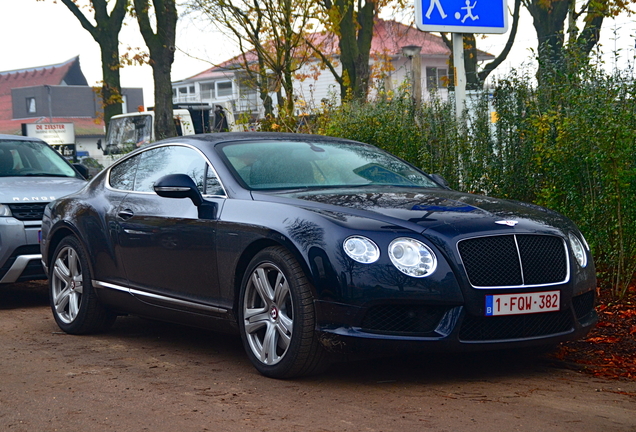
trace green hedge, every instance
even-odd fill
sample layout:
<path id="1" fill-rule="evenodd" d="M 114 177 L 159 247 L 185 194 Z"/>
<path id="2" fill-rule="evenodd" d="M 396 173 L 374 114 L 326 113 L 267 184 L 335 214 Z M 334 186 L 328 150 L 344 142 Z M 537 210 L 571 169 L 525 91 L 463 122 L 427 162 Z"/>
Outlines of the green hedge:
<path id="1" fill-rule="evenodd" d="M 594 68 L 589 68 L 585 75 L 558 78 L 537 88 L 530 77 L 513 74 L 497 82 L 493 91 L 478 98 L 458 122 L 453 103 L 434 98 L 416 109 L 408 93 L 402 92 L 390 98 L 385 95 L 368 104 L 349 103 L 329 110 L 319 120 L 314 132 L 372 143 L 432 173 L 440 173 L 458 190 L 532 202 L 549 207 L 568 216 L 578 224 L 591 246 L 597 267 L 600 287 L 611 290 L 615 298 L 622 298 L 633 281 L 636 265 L 636 85 L 619 74 L 607 75 Z M 497 121 L 491 122 L 492 110 L 496 111 Z"/>

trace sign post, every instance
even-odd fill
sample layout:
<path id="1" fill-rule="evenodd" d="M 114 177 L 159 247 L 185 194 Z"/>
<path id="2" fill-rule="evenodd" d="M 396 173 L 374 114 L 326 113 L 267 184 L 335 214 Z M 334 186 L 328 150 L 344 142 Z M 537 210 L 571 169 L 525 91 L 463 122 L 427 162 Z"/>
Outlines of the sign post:
<path id="1" fill-rule="evenodd" d="M 452 33 L 452 40 L 454 57 L 455 81 L 455 94 L 456 116 L 458 119 L 461 117 L 465 103 L 466 93 L 466 82 L 467 82 L 465 69 L 464 58 L 463 33 Z"/>
<path id="2" fill-rule="evenodd" d="M 464 64 L 463 33 L 504 34 L 508 27 L 507 0 L 415 0 L 415 16 L 417 28 L 422 31 L 432 32 L 453 33 L 453 46 L 456 83 L 455 88 L 456 116 L 460 117 L 464 106 L 466 87 L 466 76 Z"/>

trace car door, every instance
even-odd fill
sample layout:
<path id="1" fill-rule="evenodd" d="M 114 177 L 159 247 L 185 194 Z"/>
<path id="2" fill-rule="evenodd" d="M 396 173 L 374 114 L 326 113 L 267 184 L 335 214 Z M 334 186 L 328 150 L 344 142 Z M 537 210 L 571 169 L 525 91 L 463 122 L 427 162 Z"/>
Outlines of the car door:
<path id="1" fill-rule="evenodd" d="M 192 177 L 206 199 L 215 201 L 220 208 L 223 201 L 222 188 L 209 192 L 216 193 L 216 197 L 207 196 L 206 190 L 214 181 L 215 174 L 201 153 L 192 147 L 177 145 L 168 145 L 147 150 L 140 155 L 135 177 L 133 191 L 127 194 L 117 210 L 118 236 L 117 247 L 133 294 L 145 302 L 178 308 L 188 307 L 188 302 L 212 305 L 219 294 L 216 258 L 216 218 L 204 219 L 198 218 L 198 209 L 191 200 L 160 197 L 153 191 L 153 184 L 160 178 L 169 174 L 186 174 Z"/>

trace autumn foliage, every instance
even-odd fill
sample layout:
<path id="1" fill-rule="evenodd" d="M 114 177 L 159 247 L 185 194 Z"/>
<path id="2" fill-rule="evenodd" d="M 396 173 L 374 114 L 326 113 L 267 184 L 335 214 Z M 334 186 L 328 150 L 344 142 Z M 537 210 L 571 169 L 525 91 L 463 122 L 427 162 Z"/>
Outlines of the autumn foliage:
<path id="1" fill-rule="evenodd" d="M 607 295 L 601 295 L 600 303 L 597 307 L 599 318 L 598 324 L 584 340 L 563 344 L 554 355 L 557 359 L 574 368 L 593 375 L 609 378 L 627 378 L 636 381 L 636 287 L 631 287 L 625 301 L 618 303 L 613 303 Z"/>

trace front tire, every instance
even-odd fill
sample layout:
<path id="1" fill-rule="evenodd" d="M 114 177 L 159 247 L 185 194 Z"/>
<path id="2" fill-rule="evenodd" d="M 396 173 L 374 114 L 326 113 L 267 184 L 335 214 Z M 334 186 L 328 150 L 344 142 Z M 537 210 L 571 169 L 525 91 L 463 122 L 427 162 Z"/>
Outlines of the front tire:
<path id="1" fill-rule="evenodd" d="M 319 344 L 315 328 L 315 316 L 314 299 L 311 286 L 302 269 L 289 251 L 282 247 L 270 247 L 259 252 L 251 261 L 243 278 L 239 300 L 239 324 L 242 340 L 249 359 L 261 374 L 274 378 L 291 378 L 320 372 L 326 365 L 325 352 Z"/>
<path id="2" fill-rule="evenodd" d="M 50 304 L 56 322 L 63 331 L 70 334 L 87 334 L 106 330 L 111 327 L 116 318 L 115 314 L 109 311 L 100 304 L 92 286 L 92 279 L 86 254 L 77 238 L 70 236 L 63 239 L 54 252 L 49 283 Z"/>

